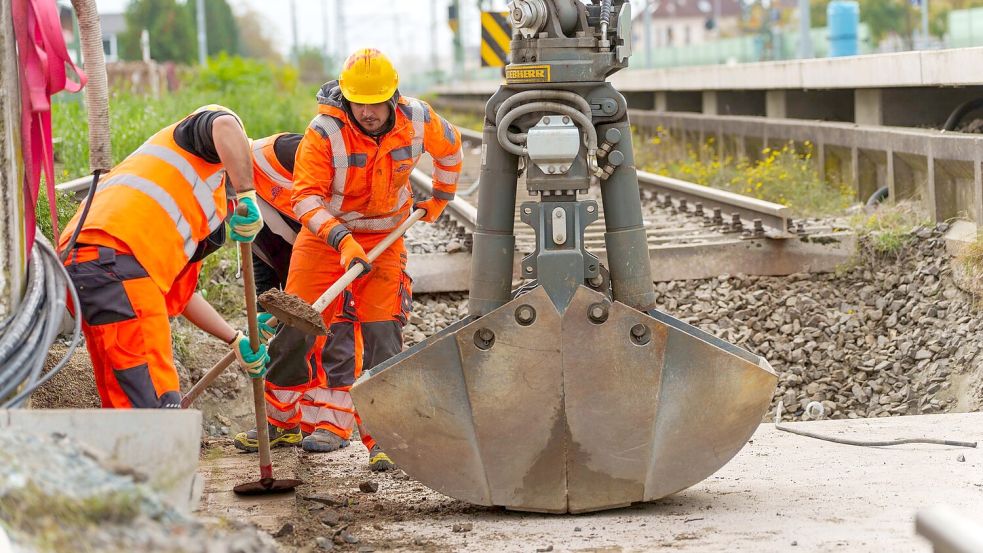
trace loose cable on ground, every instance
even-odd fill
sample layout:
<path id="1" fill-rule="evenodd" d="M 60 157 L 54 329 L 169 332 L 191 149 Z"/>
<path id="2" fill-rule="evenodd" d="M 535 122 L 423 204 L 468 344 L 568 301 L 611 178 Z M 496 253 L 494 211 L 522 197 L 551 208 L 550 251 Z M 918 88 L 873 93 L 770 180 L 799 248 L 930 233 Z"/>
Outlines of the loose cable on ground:
<path id="1" fill-rule="evenodd" d="M 0 324 L 0 408 L 21 407 L 33 392 L 52 377 L 68 362 L 80 340 L 81 326 L 78 297 L 66 271 L 54 249 L 38 230 L 27 275 L 28 289 L 21 304 L 16 308 L 12 316 Z M 68 295 L 76 309 L 72 340 L 63 358 L 45 373 L 44 368 L 50 346 L 58 336 Z"/>
<path id="2" fill-rule="evenodd" d="M 779 401 L 776 407 L 775 420 L 775 427 L 779 430 L 806 437 L 847 445 L 867 447 L 880 447 L 919 443 L 971 448 L 977 448 L 977 442 L 972 442 L 926 438 L 915 438 L 873 441 L 845 439 L 791 428 L 781 424 L 781 418 L 783 407 L 783 402 Z"/>

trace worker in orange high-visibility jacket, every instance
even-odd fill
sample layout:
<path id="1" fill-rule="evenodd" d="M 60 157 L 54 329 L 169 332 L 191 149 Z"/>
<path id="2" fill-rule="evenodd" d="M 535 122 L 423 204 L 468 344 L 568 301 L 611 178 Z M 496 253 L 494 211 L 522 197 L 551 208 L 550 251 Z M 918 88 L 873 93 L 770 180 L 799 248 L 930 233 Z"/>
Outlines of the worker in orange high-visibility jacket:
<path id="1" fill-rule="evenodd" d="M 256 203 L 247 139 L 241 121 L 231 110 L 212 104 L 159 131 L 101 179 L 77 239 L 64 263 L 79 295 L 82 326 L 103 407 L 159 408 L 180 406 L 180 387 L 174 362 L 168 317 L 180 314 L 206 332 L 229 344 L 250 376 L 260 378 L 265 374 L 268 357 L 263 346 L 254 352 L 244 334 L 232 328 L 195 290 L 202 259 L 222 245 L 233 192 L 223 185 L 223 171 L 227 171 L 235 185 L 235 198 L 247 207 L 247 215 L 233 214 L 229 223 L 233 240 L 251 242 L 264 224 Z M 81 208 L 60 236 L 59 249 L 64 251 L 79 223 Z"/>
<path id="2" fill-rule="evenodd" d="M 273 288 L 282 289 L 286 283 L 292 247 L 302 226 L 293 213 L 291 202 L 294 160 L 302 135 L 295 133 L 280 133 L 250 142 L 254 182 L 257 195 L 257 203 L 265 224 L 253 244 L 253 256 L 257 295 Z M 268 314 L 260 320 L 261 324 L 269 318 Z M 272 330 L 267 326 L 263 331 L 268 332 Z"/>
<path id="3" fill-rule="evenodd" d="M 293 215 L 291 201 L 294 160 L 302 135 L 293 133 L 279 133 L 271 136 L 251 141 L 254 183 L 257 195 L 257 204 L 263 217 L 264 227 L 257 236 L 253 244 L 253 257 L 257 294 L 273 288 L 283 288 L 286 283 L 291 252 L 301 225 Z M 303 436 L 299 429 L 293 432 L 271 432 L 271 446 L 299 445 Z M 251 452 L 258 450 L 258 437 L 254 430 L 235 435 L 234 442 L 237 448 Z M 258 316 L 259 330 L 264 341 L 268 341 L 276 332 L 271 323 L 272 315 L 261 311 Z M 300 398 L 301 413 L 312 413 L 313 399 L 308 393 Z M 301 419 L 301 426 L 310 432 L 314 425 L 314 421 Z M 267 408 L 273 410 L 279 409 L 277 405 L 270 403 Z M 364 431 L 363 440 L 372 439 Z"/>
<path id="4" fill-rule="evenodd" d="M 275 432 L 295 431 L 304 418 L 315 422 L 301 444 L 307 451 L 331 451 L 348 445 L 357 419 L 349 391 L 358 375 L 402 351 L 402 328 L 412 307 L 411 280 L 405 272 L 407 252 L 400 238 L 370 264 L 365 254 L 408 216 L 413 206 L 426 210 L 425 221 L 434 222 L 455 193 L 462 162 L 460 133 L 421 100 L 401 96 L 397 90 L 398 76 L 390 61 L 376 49 L 363 49 L 346 59 L 339 80 L 326 83 L 317 94 L 318 114 L 307 129 L 296 156 L 292 199 L 294 212 L 304 225 L 294 245 L 286 291 L 312 303 L 349 268 L 359 263 L 367 270 L 322 315 L 331 332 L 331 339 L 308 337 L 292 328 L 283 328 L 270 343 L 271 358 L 267 397 L 269 422 Z M 424 151 L 434 159 L 433 197 L 415 203 L 408 178 Z M 373 441 L 362 437 L 370 451 L 370 467 L 378 471 L 393 467 L 392 463 Z M 313 404 L 296 406 L 305 393 L 313 399 Z"/>

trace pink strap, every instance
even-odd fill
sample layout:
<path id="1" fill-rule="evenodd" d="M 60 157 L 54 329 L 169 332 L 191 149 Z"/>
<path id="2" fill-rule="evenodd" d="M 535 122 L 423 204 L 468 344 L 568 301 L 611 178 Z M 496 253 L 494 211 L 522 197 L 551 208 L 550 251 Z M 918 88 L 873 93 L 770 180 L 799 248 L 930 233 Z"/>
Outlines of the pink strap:
<path id="1" fill-rule="evenodd" d="M 50 96 L 63 90 L 78 92 L 86 84 L 86 76 L 71 60 L 63 38 L 57 6 L 54 0 L 12 0 L 12 7 L 15 35 L 17 39 L 21 82 L 22 122 L 22 146 L 25 169 L 24 189 L 26 201 L 27 251 L 33 246 L 36 215 L 35 211 L 42 168 L 45 176 L 46 187 L 55 240 L 59 232 L 55 199 Z M 66 63 L 78 77 L 78 82 L 70 81 L 67 76 Z"/>

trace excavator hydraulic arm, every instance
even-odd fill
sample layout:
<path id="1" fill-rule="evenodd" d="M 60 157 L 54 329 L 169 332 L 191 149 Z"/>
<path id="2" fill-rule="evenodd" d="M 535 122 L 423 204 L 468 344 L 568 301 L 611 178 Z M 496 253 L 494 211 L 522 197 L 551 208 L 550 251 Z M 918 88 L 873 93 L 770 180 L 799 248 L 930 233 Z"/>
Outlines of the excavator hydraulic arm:
<path id="1" fill-rule="evenodd" d="M 486 105 L 468 317 L 366 373 L 351 390 L 355 404 L 372 435 L 408 474 L 446 495 L 478 504 L 541 512 L 585 512 L 657 499 L 695 484 L 720 468 L 742 448 L 764 416 L 778 377 L 764 359 L 714 337 L 657 310 L 625 99 L 605 79 L 627 65 L 630 54 L 630 6 L 626 0 L 596 0 L 589 6 L 578 0 L 514 0 L 509 7 L 513 34 L 506 82 Z M 520 261 L 520 275 L 513 275 L 515 244 L 514 227 L 519 179 L 532 199 L 518 206 L 519 220 L 536 230 L 536 250 Z M 586 250 L 584 228 L 604 218 L 605 256 Z M 600 204 L 588 194 L 599 188 Z"/>

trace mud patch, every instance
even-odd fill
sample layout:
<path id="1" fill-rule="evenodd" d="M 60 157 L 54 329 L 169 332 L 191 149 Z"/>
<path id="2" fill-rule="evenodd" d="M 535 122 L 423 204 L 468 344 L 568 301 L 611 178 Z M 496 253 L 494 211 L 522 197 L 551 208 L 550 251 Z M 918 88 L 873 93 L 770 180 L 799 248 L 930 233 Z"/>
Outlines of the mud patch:
<path id="1" fill-rule="evenodd" d="M 258 301 L 261 306 L 283 323 L 296 328 L 308 334 L 315 335 L 326 335 L 328 331 L 323 321 L 321 314 L 316 312 L 309 304 L 297 296 L 286 293 L 278 289 L 271 289 L 259 296 Z"/>
<path id="2" fill-rule="evenodd" d="M 81 343 L 66 365 L 47 382 L 32 394 L 30 404 L 32 408 L 43 409 L 53 409 L 98 408 L 102 405 L 95 385 L 93 371 L 88 353 Z M 45 365 L 45 371 L 49 370 L 60 360 L 67 350 L 67 346 L 57 342 L 51 346 Z"/>

